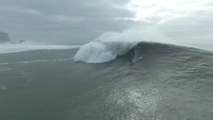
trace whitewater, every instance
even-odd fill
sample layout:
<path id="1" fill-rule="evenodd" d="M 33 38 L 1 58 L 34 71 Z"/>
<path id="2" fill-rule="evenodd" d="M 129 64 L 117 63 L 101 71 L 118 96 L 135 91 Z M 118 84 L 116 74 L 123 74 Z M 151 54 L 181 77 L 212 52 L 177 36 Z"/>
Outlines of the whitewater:
<path id="1" fill-rule="evenodd" d="M 58 45 L 50 44 L 35 42 L 25 42 L 23 43 L 18 44 L 8 43 L 4 43 L 0 44 L 0 54 L 11 53 L 22 52 L 27 51 L 42 50 L 52 50 L 56 49 L 54 50 L 59 49 L 57 50 L 64 49 L 70 49 L 77 48 L 80 46 L 74 45 Z"/>

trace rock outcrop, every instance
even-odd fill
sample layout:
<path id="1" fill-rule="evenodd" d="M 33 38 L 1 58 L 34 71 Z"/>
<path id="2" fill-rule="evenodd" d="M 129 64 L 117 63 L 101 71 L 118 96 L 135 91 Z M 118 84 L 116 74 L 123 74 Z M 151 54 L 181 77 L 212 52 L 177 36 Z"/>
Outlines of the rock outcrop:
<path id="1" fill-rule="evenodd" d="M 10 42 L 10 38 L 9 38 L 8 34 L 0 31 L 0 43 L 6 42 Z"/>

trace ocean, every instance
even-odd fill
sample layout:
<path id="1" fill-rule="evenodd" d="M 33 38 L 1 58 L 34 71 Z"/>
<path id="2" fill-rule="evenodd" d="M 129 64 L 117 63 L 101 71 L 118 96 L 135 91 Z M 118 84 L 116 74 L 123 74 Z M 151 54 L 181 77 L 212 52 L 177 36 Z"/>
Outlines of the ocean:
<path id="1" fill-rule="evenodd" d="M 83 48 L 49 49 L 31 49 L 15 52 L 5 52 L 0 54 L 0 120 L 213 120 L 213 52 L 190 47 L 186 47 L 160 43 L 140 42 L 130 47 L 120 50 L 124 45 L 115 46 L 113 47 L 98 47 L 98 51 L 93 47 L 85 46 Z M 114 51 L 119 51 L 116 55 Z"/>

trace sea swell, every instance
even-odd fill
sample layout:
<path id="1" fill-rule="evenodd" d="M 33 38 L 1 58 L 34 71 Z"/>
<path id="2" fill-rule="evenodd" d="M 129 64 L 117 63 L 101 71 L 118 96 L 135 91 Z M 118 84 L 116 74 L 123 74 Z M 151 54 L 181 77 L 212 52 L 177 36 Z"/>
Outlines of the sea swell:
<path id="1" fill-rule="evenodd" d="M 169 53 L 177 51 L 186 50 L 192 49 L 197 50 L 194 48 L 186 47 L 169 44 L 160 43 L 152 42 L 138 42 L 118 41 L 92 41 L 80 47 L 76 54 L 75 53 L 74 60 L 77 61 L 81 61 L 87 63 L 102 63 L 111 61 L 115 59 L 120 56 L 124 55 L 131 51 L 133 52 L 131 56 L 132 57 L 131 59 L 136 62 L 137 60 L 138 59 L 143 57 L 143 54 L 147 53 L 151 54 L 153 51 L 157 54 L 158 52 Z"/>
<path id="2" fill-rule="evenodd" d="M 3 118 L 22 120 L 34 119 L 69 120 L 137 120 L 212 120 L 213 114 L 212 102 L 213 96 L 213 53 L 199 49 L 160 43 L 141 42 L 134 44 L 128 43 L 116 44 L 109 42 L 105 42 L 103 48 L 94 47 L 92 44 L 98 45 L 101 43 L 92 43 L 81 48 L 88 48 L 83 50 L 81 55 L 88 55 L 85 59 L 93 54 L 95 50 L 103 50 L 99 52 L 102 54 L 105 50 L 111 53 L 116 53 L 116 58 L 109 62 L 105 62 L 101 64 L 86 64 L 82 62 L 74 62 L 72 58 L 78 49 L 60 50 L 47 50 L 31 51 L 9 54 L 0 54 L 0 74 L 1 78 L 0 82 L 1 102 L 0 113 Z M 143 58 L 131 65 L 131 59 L 135 57 L 136 51 L 142 54 Z M 15 110 L 19 114 L 8 114 Z M 99 55 L 98 51 L 94 53 Z"/>

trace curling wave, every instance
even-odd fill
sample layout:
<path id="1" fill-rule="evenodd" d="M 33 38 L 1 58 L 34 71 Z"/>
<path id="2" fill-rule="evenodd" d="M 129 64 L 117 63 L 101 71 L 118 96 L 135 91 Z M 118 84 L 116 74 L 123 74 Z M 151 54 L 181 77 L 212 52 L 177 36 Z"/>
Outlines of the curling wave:
<path id="1" fill-rule="evenodd" d="M 80 47 L 80 48 L 76 54 L 75 53 L 74 60 L 77 61 L 81 61 L 87 63 L 101 63 L 108 62 L 115 59 L 118 56 L 122 55 L 126 53 L 134 47 L 134 46 L 138 44 L 135 42 L 131 42 L 113 41 L 102 42 L 98 41 L 93 41 L 91 42 Z"/>

